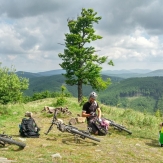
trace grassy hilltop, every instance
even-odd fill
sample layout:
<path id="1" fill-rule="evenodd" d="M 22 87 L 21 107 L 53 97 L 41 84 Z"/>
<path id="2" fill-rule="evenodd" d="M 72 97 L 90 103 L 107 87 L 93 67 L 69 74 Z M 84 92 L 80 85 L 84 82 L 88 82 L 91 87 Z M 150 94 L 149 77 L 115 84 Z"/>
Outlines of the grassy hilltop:
<path id="1" fill-rule="evenodd" d="M 122 124 L 132 131 L 133 135 L 129 135 L 124 132 L 120 132 L 110 127 L 109 132 L 112 133 L 105 136 L 97 136 L 102 142 L 97 142 L 87 139 L 82 139 L 78 145 L 74 141 L 74 137 L 69 133 L 62 133 L 56 129 L 55 125 L 53 129 L 47 136 L 43 133 L 47 131 L 52 119 L 52 115 L 41 111 L 45 105 L 46 106 L 67 107 L 73 113 L 71 116 L 67 117 L 61 115 L 61 117 L 66 124 L 69 120 L 76 117 L 76 115 L 81 113 L 81 108 L 78 103 L 76 98 L 66 98 L 66 102 L 61 106 L 56 105 L 56 99 L 49 98 L 24 104 L 19 104 L 3 106 L 0 106 L 0 132 L 4 131 L 8 134 L 13 136 L 14 139 L 25 142 L 26 146 L 23 150 L 19 150 L 18 146 L 9 145 L 4 148 L 0 146 L 0 157 L 5 157 L 16 162 L 21 163 L 53 163 L 51 155 L 58 153 L 62 156 L 59 162 L 68 163 L 90 163 L 88 162 L 97 163 L 133 163 L 145 163 L 158 163 L 163 162 L 162 148 L 158 144 L 158 139 L 159 123 L 163 121 L 160 117 L 158 117 L 128 109 L 124 110 L 124 109 L 102 105 L 100 105 L 104 116 L 120 124 Z M 23 139 L 19 137 L 19 130 L 18 126 L 26 111 L 30 111 L 33 112 L 35 121 L 41 129 L 39 138 L 27 138 Z M 86 123 L 74 125 L 80 129 L 86 129 Z"/>

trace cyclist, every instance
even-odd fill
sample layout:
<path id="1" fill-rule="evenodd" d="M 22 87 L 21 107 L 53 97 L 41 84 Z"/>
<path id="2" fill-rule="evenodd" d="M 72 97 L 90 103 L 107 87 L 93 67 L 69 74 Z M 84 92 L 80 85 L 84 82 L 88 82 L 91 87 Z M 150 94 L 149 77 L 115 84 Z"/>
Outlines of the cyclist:
<path id="1" fill-rule="evenodd" d="M 82 113 L 82 117 L 86 117 L 87 121 L 87 124 L 90 129 L 91 127 L 91 133 L 96 134 L 96 136 L 99 132 L 98 128 L 94 125 L 93 120 L 96 118 L 94 117 L 99 118 L 97 119 L 101 122 L 102 121 L 101 116 L 101 110 L 96 100 L 97 96 L 96 92 L 91 92 L 89 96 L 89 98 L 87 102 L 83 105 Z M 108 123 L 107 125 L 109 125 Z"/>
<path id="2" fill-rule="evenodd" d="M 160 124 L 159 139 L 159 144 L 162 148 L 163 146 L 163 123 Z"/>

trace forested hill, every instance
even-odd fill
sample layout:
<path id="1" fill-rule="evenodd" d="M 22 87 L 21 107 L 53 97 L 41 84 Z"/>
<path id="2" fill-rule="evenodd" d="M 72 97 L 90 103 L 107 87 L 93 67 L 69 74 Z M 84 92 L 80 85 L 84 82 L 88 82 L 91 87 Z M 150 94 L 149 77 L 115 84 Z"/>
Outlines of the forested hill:
<path id="1" fill-rule="evenodd" d="M 107 105 L 118 106 L 126 108 L 132 108 L 136 110 L 142 111 L 146 110 L 147 111 L 154 112 L 158 109 L 162 110 L 163 112 L 163 77 L 142 77 L 140 78 L 131 78 L 123 80 L 118 83 L 115 83 L 111 85 L 108 89 L 104 91 L 100 94 L 100 98 L 101 102 L 107 104 Z"/>
<path id="2" fill-rule="evenodd" d="M 104 70 L 100 73 L 103 75 L 106 75 L 112 77 L 110 76 L 124 78 L 141 77 L 150 77 L 159 76 L 163 76 L 163 69 L 159 69 L 154 71 L 143 69 L 135 69 L 131 70 Z M 59 70 L 54 70 L 42 72 L 34 73 L 20 71 L 16 72 L 17 74 L 18 75 L 24 77 L 30 78 L 37 77 L 46 76 L 61 75 L 63 73 L 65 73 L 65 70 L 61 69 L 57 69 Z"/>
<path id="3" fill-rule="evenodd" d="M 42 72 L 35 73 L 27 72 L 20 71 L 16 72 L 17 75 L 23 77 L 30 78 L 41 77 L 46 76 L 61 75 L 63 73 L 65 73 L 65 70 L 59 69 L 55 70 L 54 70 Z"/>
<path id="4" fill-rule="evenodd" d="M 98 92 L 99 95 L 98 100 L 105 104 L 113 106 L 121 107 L 126 108 L 131 108 L 135 110 L 142 111 L 154 112 L 159 109 L 163 112 L 163 77 L 149 77 L 131 78 L 125 79 L 117 77 L 110 77 L 112 82 L 112 83 L 107 90 Z M 54 92 L 62 90 L 61 89 L 62 84 L 65 84 L 65 79 L 63 75 L 54 75 L 52 76 L 47 76 L 35 77 L 29 78 L 29 89 L 24 92 L 24 94 L 28 96 L 32 96 L 34 93 L 38 93 L 46 91 Z M 78 95 L 77 88 L 77 85 L 71 86 L 66 85 L 66 87 L 71 94 L 75 97 L 79 96 Z M 83 86 L 83 95 L 87 97 L 92 90 L 93 89 L 89 86 Z M 105 79 L 109 77 L 110 76 L 102 75 L 103 79 Z"/>
<path id="5" fill-rule="evenodd" d="M 42 91 L 47 91 L 47 90 L 51 92 L 60 91 L 62 85 L 65 84 L 65 78 L 62 74 L 58 75 L 47 76 L 35 77 L 32 75 L 34 74 L 30 75 L 34 77 L 32 77 L 29 78 L 29 89 L 25 91 L 24 90 L 24 94 L 28 96 L 32 96 L 35 93 L 44 92 Z M 66 87 L 71 94 L 75 97 L 77 97 L 78 96 L 77 91 L 77 85 L 71 86 L 66 85 Z M 113 83 L 118 82 L 125 79 L 117 77 L 109 77 L 105 75 L 102 75 L 102 77 L 105 81 L 108 78 L 110 78 L 112 82 Z M 88 96 L 88 95 L 92 90 L 93 89 L 89 86 L 83 86 L 83 94 L 84 96 Z"/>

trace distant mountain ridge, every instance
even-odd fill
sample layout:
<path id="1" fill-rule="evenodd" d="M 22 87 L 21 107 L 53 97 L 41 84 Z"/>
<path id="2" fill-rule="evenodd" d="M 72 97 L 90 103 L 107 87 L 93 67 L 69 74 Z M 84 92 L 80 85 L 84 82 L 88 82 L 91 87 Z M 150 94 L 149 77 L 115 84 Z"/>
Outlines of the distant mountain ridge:
<path id="1" fill-rule="evenodd" d="M 163 69 L 158 69 L 160 70 L 156 70 L 148 73 L 147 75 L 152 76 L 156 75 L 157 76 L 163 76 Z"/>
<path id="2" fill-rule="evenodd" d="M 66 70 L 58 69 L 56 70 L 52 70 L 43 72 L 33 73 L 20 71 L 16 72 L 17 75 L 23 77 L 30 78 L 37 77 L 48 76 L 59 75 L 66 72 L 64 71 Z"/>
<path id="3" fill-rule="evenodd" d="M 123 69 L 121 70 L 103 70 L 102 73 L 113 74 L 121 74 L 134 73 L 138 73 L 142 74 L 143 73 L 148 73 L 152 71 L 148 69 L 135 69 L 127 70 Z"/>
<path id="4" fill-rule="evenodd" d="M 110 76 L 114 76 L 126 79 L 126 78 L 141 77 L 150 77 L 159 76 L 163 76 L 163 69 L 155 70 L 154 71 L 148 70 L 143 70 L 139 69 L 141 70 L 122 70 L 116 71 L 118 70 L 114 71 L 115 70 L 111 71 L 110 70 L 102 71 L 102 74 Z"/>
<path id="5" fill-rule="evenodd" d="M 132 69 L 130 70 L 104 70 L 100 73 L 103 75 L 118 77 L 126 79 L 126 78 L 141 77 L 146 77 L 159 76 L 163 76 L 163 69 L 154 70 L 154 71 L 146 69 Z M 53 70 L 42 72 L 35 73 L 19 71 L 15 73 L 17 73 L 17 75 L 28 78 L 39 77 L 44 76 L 48 76 L 59 75 L 65 73 L 65 70 L 61 69 L 56 69 L 58 70 Z"/>
<path id="6" fill-rule="evenodd" d="M 41 75 L 37 73 L 35 73 L 27 72 L 19 71 L 15 73 L 17 74 L 17 75 L 22 77 L 29 78 L 37 77 L 41 77 Z"/>
<path id="7" fill-rule="evenodd" d="M 52 70 L 44 72 L 40 72 L 37 74 L 43 75 L 41 76 L 46 76 L 57 75 L 67 72 L 65 70 L 61 69 L 55 69 L 57 70 Z"/>

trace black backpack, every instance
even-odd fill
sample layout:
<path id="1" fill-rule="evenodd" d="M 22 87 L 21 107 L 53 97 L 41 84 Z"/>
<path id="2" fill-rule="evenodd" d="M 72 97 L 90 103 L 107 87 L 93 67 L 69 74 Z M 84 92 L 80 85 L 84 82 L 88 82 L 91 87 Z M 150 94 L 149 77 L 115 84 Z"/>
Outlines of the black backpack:
<path id="1" fill-rule="evenodd" d="M 19 130 L 20 136 L 25 137 L 39 137 L 40 134 L 39 133 L 40 129 L 37 125 L 33 118 L 23 118 L 21 124 L 20 123 L 20 128 Z"/>

